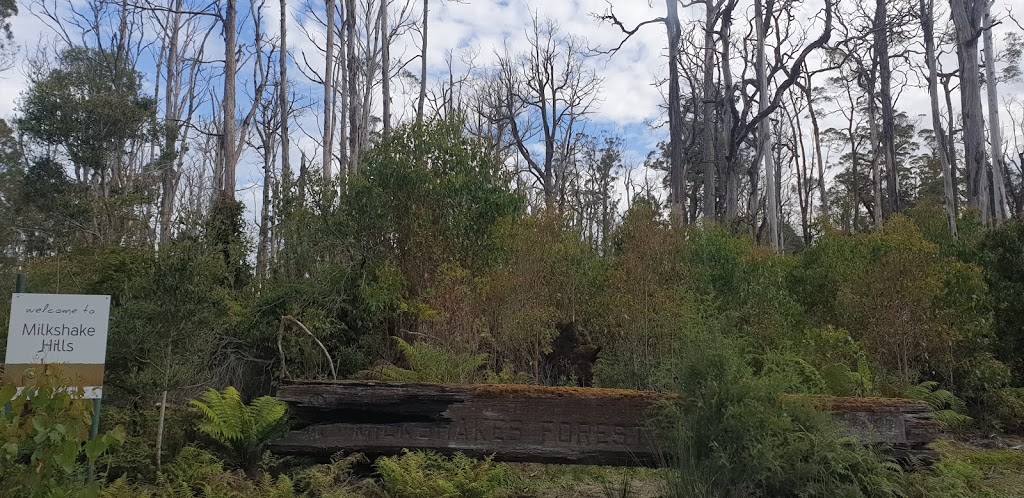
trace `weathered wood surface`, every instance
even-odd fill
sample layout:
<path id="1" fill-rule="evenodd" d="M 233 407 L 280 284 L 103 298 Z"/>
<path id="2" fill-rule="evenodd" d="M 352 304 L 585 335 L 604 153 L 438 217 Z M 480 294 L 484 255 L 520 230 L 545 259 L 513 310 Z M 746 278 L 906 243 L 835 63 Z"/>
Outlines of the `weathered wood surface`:
<path id="1" fill-rule="evenodd" d="M 649 420 L 652 406 L 673 398 L 668 394 L 625 390 L 494 385 L 447 385 L 369 382 L 299 382 L 283 385 L 277 397 L 289 404 L 298 427 L 273 443 L 271 449 L 277 453 L 326 457 L 341 451 L 357 451 L 376 456 L 397 454 L 404 450 L 432 450 L 448 453 L 460 452 L 473 457 L 494 456 L 496 460 L 526 462 L 656 466 L 664 462 L 655 429 Z M 814 398 L 815 405 L 834 413 L 848 435 L 856 436 L 868 443 L 885 443 L 905 452 L 920 452 L 936 435 L 928 405 L 909 400 L 844 398 Z"/>

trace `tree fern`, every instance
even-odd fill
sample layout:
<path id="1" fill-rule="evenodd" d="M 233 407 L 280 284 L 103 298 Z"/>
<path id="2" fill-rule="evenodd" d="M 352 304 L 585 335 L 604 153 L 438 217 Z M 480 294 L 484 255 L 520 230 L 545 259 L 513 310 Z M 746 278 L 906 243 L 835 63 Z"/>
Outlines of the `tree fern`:
<path id="1" fill-rule="evenodd" d="M 939 383 L 934 381 L 926 381 L 908 389 L 904 394 L 906 398 L 924 401 L 934 410 L 934 418 L 948 430 L 960 431 L 965 429 L 973 423 L 973 418 L 967 415 L 967 405 L 964 401 L 948 390 L 940 389 Z"/>
<path id="2" fill-rule="evenodd" d="M 233 387 L 227 387 L 221 392 L 211 389 L 203 393 L 199 400 L 191 400 L 191 405 L 197 408 L 204 418 L 197 429 L 217 442 L 229 462 L 246 470 L 247 474 L 254 475 L 256 465 L 266 444 L 283 430 L 286 419 L 286 404 L 268 396 L 255 399 L 251 404 L 245 405 L 240 393 Z"/>

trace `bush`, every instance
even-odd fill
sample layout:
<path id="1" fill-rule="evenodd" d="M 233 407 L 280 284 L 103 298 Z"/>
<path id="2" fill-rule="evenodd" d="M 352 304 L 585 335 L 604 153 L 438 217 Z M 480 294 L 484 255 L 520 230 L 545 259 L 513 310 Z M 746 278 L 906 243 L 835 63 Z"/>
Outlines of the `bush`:
<path id="1" fill-rule="evenodd" d="M 394 338 L 409 368 L 402 368 L 389 364 L 380 366 L 370 371 L 361 373 L 363 377 L 394 382 L 416 382 L 460 384 L 479 382 L 483 377 L 483 368 L 486 364 L 487 355 L 455 355 L 424 342 L 410 344 L 398 338 Z"/>
<path id="2" fill-rule="evenodd" d="M 488 459 L 480 461 L 469 458 L 461 454 L 448 458 L 433 452 L 406 452 L 401 456 L 378 459 L 376 466 L 384 489 L 391 497 L 412 498 L 482 498 L 494 495 L 508 478 L 506 471 Z"/>
<path id="3" fill-rule="evenodd" d="M 852 236 L 828 234 L 807 251 L 792 281 L 809 313 L 817 322 L 843 328 L 867 351 L 871 360 L 903 386 L 915 385 L 922 378 L 940 380 L 952 385 L 974 369 L 974 360 L 984 356 L 991 333 L 985 285 L 979 268 L 942 255 L 938 246 L 924 239 L 920 231 L 906 218 L 896 215 L 887 223 L 882 231 Z"/>
<path id="4" fill-rule="evenodd" d="M 1020 305 L 1024 302 L 1024 220 L 1012 220 L 985 234 L 980 242 L 973 258 L 984 270 L 984 277 L 989 287 L 994 309 L 994 327 L 999 346 L 994 349 L 997 356 L 1011 367 L 1016 385 L 1024 385 L 1024 306 Z"/>
<path id="5" fill-rule="evenodd" d="M 0 487 L 0 496 L 11 497 L 90 496 L 98 492 L 98 484 L 85 485 L 85 465 L 94 465 L 104 453 L 124 440 L 123 428 L 118 427 L 93 439 L 89 437 L 92 420 L 92 401 L 81 399 L 82 391 L 68 388 L 56 369 L 50 368 L 37 375 L 35 386 L 23 388 L 20 393 L 14 385 L 8 384 L 0 387 L 0 407 L 10 403 L 10 410 L 4 409 L 0 417 L 0 473 L 3 483 Z"/>
<path id="6" fill-rule="evenodd" d="M 755 374 L 744 360 L 742 349 L 735 342 L 716 336 L 689 338 L 685 354 L 675 366 L 679 392 L 685 394 L 678 404 L 667 407 L 662 414 L 670 463 L 674 471 L 670 484 L 674 494 L 681 497 L 750 496 L 896 496 L 899 490 L 899 468 L 895 464 L 885 463 L 855 440 L 838 438 L 836 424 L 808 404 L 783 399 L 782 393 L 794 389 L 789 378 Z"/>

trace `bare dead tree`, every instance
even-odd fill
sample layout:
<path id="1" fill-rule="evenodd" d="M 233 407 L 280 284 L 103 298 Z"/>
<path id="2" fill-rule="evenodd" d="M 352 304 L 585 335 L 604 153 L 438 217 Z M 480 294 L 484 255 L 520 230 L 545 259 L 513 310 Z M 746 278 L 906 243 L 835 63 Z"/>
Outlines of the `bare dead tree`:
<path id="1" fill-rule="evenodd" d="M 554 208 L 559 188 L 557 168 L 561 167 L 570 156 L 579 127 L 595 101 L 602 80 L 583 63 L 586 52 L 585 41 L 574 36 L 561 34 L 559 25 L 552 19 L 540 19 L 535 13 L 528 36 L 529 52 L 514 55 L 507 52 L 499 57 L 500 82 L 503 84 L 500 105 L 492 110 L 493 119 L 508 124 L 514 145 L 527 165 L 527 171 L 540 185 L 546 209 Z M 536 140 L 543 146 L 543 155 L 539 157 L 529 149 Z"/>

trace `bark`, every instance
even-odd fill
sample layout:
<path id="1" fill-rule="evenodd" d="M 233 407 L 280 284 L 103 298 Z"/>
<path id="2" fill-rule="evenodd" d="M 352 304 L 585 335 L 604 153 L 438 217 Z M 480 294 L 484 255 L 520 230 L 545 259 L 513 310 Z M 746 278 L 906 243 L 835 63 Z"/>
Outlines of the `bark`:
<path id="1" fill-rule="evenodd" d="M 349 118 L 349 176 L 355 175 L 359 168 L 359 163 L 362 129 L 364 125 L 361 121 L 361 110 L 359 104 L 359 74 L 358 70 L 359 66 L 356 55 L 356 44 L 358 36 L 356 32 L 356 0 L 346 0 L 346 58 L 347 62 Z"/>
<path id="2" fill-rule="evenodd" d="M 287 33 L 287 0 L 280 0 L 280 38 L 278 102 L 280 113 L 280 122 L 281 162 L 282 178 L 288 178 L 290 174 L 290 142 L 289 131 L 290 103 L 288 96 L 288 78 L 287 74 L 288 56 Z"/>
<path id="3" fill-rule="evenodd" d="M 683 146 L 682 142 L 684 125 L 681 104 L 679 77 L 679 53 L 681 30 L 678 14 L 678 0 L 666 0 L 667 16 L 665 21 L 668 39 L 669 75 L 669 90 L 668 103 L 669 125 L 670 193 L 672 198 L 671 209 L 672 220 L 682 225 L 686 217 L 682 213 L 685 200 L 685 185 L 686 169 L 683 159 Z"/>
<path id="4" fill-rule="evenodd" d="M 703 120 L 702 127 L 703 131 L 702 158 L 704 170 L 704 211 L 703 216 L 706 221 L 712 221 L 716 219 L 716 184 L 715 171 L 717 159 L 713 121 L 716 93 L 714 77 L 715 62 L 714 41 L 714 26 L 717 16 L 717 10 L 714 0 L 705 0 L 705 24 L 703 74 Z"/>
<path id="5" fill-rule="evenodd" d="M 860 209 L 861 199 L 859 171 L 859 157 L 857 146 L 855 120 L 855 113 L 854 109 L 856 104 L 852 89 L 852 85 L 846 85 L 846 91 L 850 106 L 850 112 L 847 123 L 847 131 L 850 142 L 852 189 L 852 205 L 853 211 L 851 232 L 859 231 L 860 221 Z"/>
<path id="6" fill-rule="evenodd" d="M 223 21 L 225 45 L 224 52 L 225 59 L 224 66 L 224 92 L 222 104 L 222 114 L 223 118 L 220 148 L 221 162 L 220 194 L 223 199 L 235 201 L 237 159 L 236 100 L 237 63 L 236 55 L 237 47 L 236 32 L 237 0 L 225 0 L 225 13 Z"/>
<path id="7" fill-rule="evenodd" d="M 875 70 L 873 66 L 868 77 L 867 93 L 869 126 L 871 143 L 871 167 L 873 190 L 872 220 L 875 228 L 881 228 L 883 221 L 882 177 L 880 165 L 880 133 L 878 123 L 878 107 L 875 95 Z"/>
<path id="8" fill-rule="evenodd" d="M 957 56 L 960 69 L 960 88 L 965 154 L 965 169 L 967 173 L 969 206 L 979 209 L 983 223 L 987 224 L 990 218 L 987 173 L 985 153 L 985 128 L 981 98 L 978 53 L 978 39 L 981 35 L 981 25 L 986 0 L 950 0 L 951 14 L 955 28 L 957 47 Z"/>
<path id="9" fill-rule="evenodd" d="M 797 170 L 797 189 L 801 215 L 801 226 L 804 244 L 809 247 L 812 240 L 811 224 L 812 220 L 812 195 L 813 188 L 811 184 L 813 173 L 808 166 L 807 153 L 804 140 L 803 129 L 800 118 L 800 110 L 796 103 L 796 97 L 794 96 L 794 102 L 793 111 L 790 122 L 791 132 L 796 139 L 798 157 L 794 157 L 794 165 Z"/>
<path id="10" fill-rule="evenodd" d="M 997 81 L 997 76 L 994 59 L 994 48 L 992 32 L 991 5 L 986 2 L 983 20 L 983 47 L 984 52 L 989 121 L 988 126 L 991 151 L 990 155 L 992 175 L 993 219 L 997 224 L 1008 218 L 1005 187 L 1003 175 L 1004 169 L 1004 162 L 999 111 Z"/>
<path id="11" fill-rule="evenodd" d="M 167 389 L 162 392 L 158 419 L 158 423 L 155 446 L 155 453 L 156 467 L 158 474 L 162 469 L 162 446 L 165 423 L 165 419 L 167 400 Z"/>
<path id="12" fill-rule="evenodd" d="M 724 136 L 723 141 L 727 146 L 725 150 L 725 191 L 726 219 L 732 221 L 738 216 L 739 176 L 731 148 L 733 128 L 733 92 L 734 85 L 730 62 L 732 16 L 736 1 L 731 1 L 725 5 L 722 13 L 721 44 L 722 61 L 721 65 L 723 93 L 721 101 L 722 131 Z"/>
<path id="13" fill-rule="evenodd" d="M 953 75 L 946 75 L 942 80 L 944 98 L 948 115 L 946 150 L 944 151 L 947 157 L 950 167 L 950 174 L 953 186 L 953 197 L 954 213 L 959 213 L 961 199 L 957 188 L 958 182 L 957 178 L 958 172 L 958 160 L 956 146 L 956 128 L 953 110 L 951 80 Z"/>
<path id="14" fill-rule="evenodd" d="M 763 119 L 760 124 L 758 135 L 759 141 L 758 154 L 764 163 L 766 196 L 766 215 L 769 232 L 770 246 L 776 253 L 781 250 L 780 240 L 777 185 L 775 175 L 776 171 L 773 163 L 771 125 L 769 119 Z M 772 13 L 763 11 L 763 0 L 755 0 L 754 6 L 755 28 L 757 39 L 756 60 L 759 91 L 759 113 L 763 113 L 768 105 L 768 83 L 765 48 L 765 39 L 768 27 L 766 20 Z"/>
<path id="15" fill-rule="evenodd" d="M 895 145 L 894 114 L 891 85 L 891 66 L 888 51 L 888 25 L 887 4 L 889 0 L 876 0 L 876 7 L 874 21 L 874 44 L 875 56 L 878 66 L 878 80 L 880 93 L 882 126 L 881 131 L 881 143 L 886 169 L 886 186 L 888 202 L 882 211 L 884 217 L 900 212 L 900 205 L 898 183 L 898 170 L 896 162 Z"/>
<path id="16" fill-rule="evenodd" d="M 677 401 L 678 395 L 626 390 L 531 386 L 447 385 L 370 382 L 328 382 L 298 381 L 282 385 L 277 397 L 287 403 L 300 428 L 271 443 L 272 452 L 327 457 L 341 450 L 362 452 L 372 456 L 398 454 L 407 450 L 433 450 L 447 453 L 460 452 L 472 457 L 492 457 L 502 461 L 619 465 L 663 465 L 667 460 L 649 416 L 653 407 Z M 832 413 L 838 423 L 840 436 L 853 437 L 862 442 L 926 457 L 935 456 L 926 446 L 937 439 L 938 428 L 928 404 L 911 400 L 784 396 L 782 403 L 810 403 L 815 409 Z"/>
<path id="17" fill-rule="evenodd" d="M 419 86 L 419 92 L 417 104 L 416 123 L 423 123 L 426 95 L 427 67 L 428 33 L 429 0 L 423 0 L 423 4 L 421 26 L 421 68 Z"/>
<path id="18" fill-rule="evenodd" d="M 949 147 L 946 136 L 941 120 L 937 82 L 937 62 L 935 52 L 934 27 L 934 0 L 920 0 L 920 15 L 925 47 L 925 56 L 928 72 L 928 90 L 930 98 L 933 130 L 937 141 L 938 153 L 942 170 L 945 199 L 945 210 L 950 231 L 954 239 L 958 237 L 955 195 L 948 153 Z"/>
<path id="19" fill-rule="evenodd" d="M 169 16 L 172 20 L 169 27 L 170 38 L 166 52 L 166 77 L 164 139 L 163 149 L 161 155 L 160 241 L 162 245 L 170 241 L 172 220 L 174 207 L 176 176 L 175 166 L 177 159 L 177 141 L 180 128 L 178 124 L 178 116 L 176 98 L 180 93 L 178 86 L 178 55 L 179 35 L 181 28 L 181 13 L 174 13 Z M 175 5 L 176 10 L 181 10 L 183 0 L 176 0 Z"/>
<path id="20" fill-rule="evenodd" d="M 332 176 L 333 148 L 334 135 L 333 131 L 335 110 L 334 101 L 336 90 L 333 78 L 335 71 L 334 51 L 335 47 L 335 18 L 336 4 L 335 0 L 326 0 L 326 30 L 325 65 L 323 83 L 323 125 L 322 176 L 325 181 L 329 181 Z"/>
<path id="21" fill-rule="evenodd" d="M 817 185 L 822 206 L 820 211 L 827 221 L 830 216 L 830 206 L 826 188 L 826 184 L 824 158 L 821 142 L 819 125 L 813 102 L 813 87 L 811 74 L 807 72 L 804 90 L 807 99 L 808 111 L 812 126 L 813 141 L 818 177 Z"/>
<path id="22" fill-rule="evenodd" d="M 380 8 L 379 19 L 381 35 L 381 65 L 382 87 L 382 121 L 383 131 L 386 136 L 389 133 L 391 128 L 391 106 L 390 83 L 390 29 L 388 17 L 388 0 L 380 0 Z"/>

